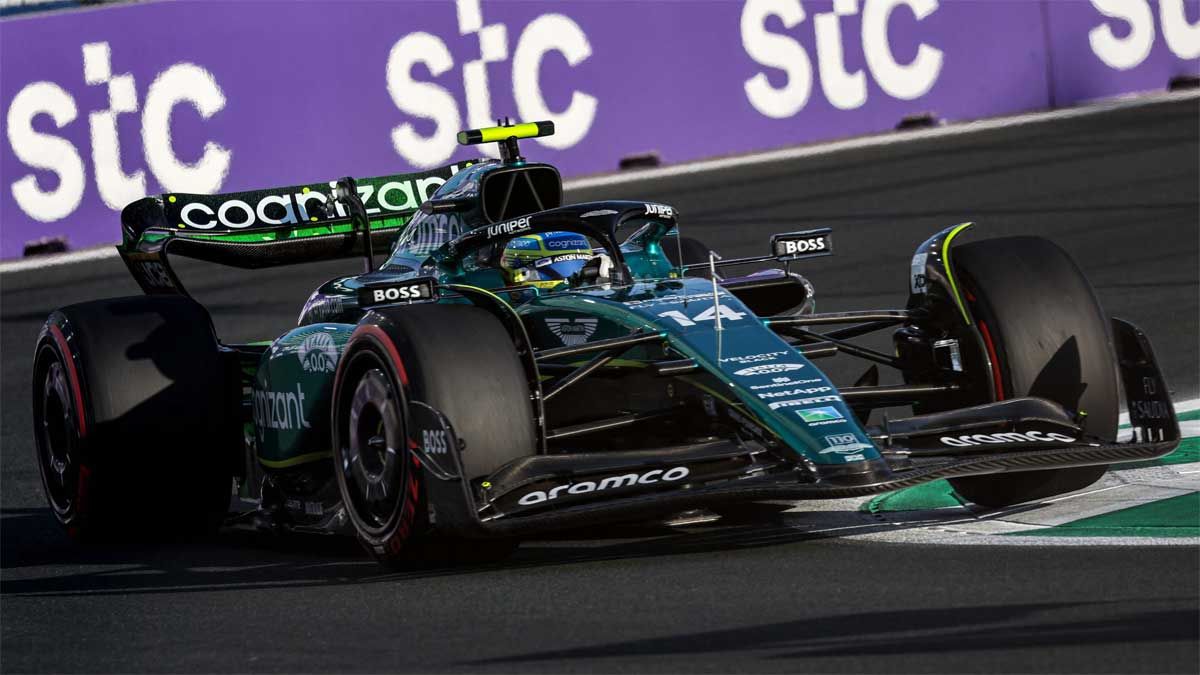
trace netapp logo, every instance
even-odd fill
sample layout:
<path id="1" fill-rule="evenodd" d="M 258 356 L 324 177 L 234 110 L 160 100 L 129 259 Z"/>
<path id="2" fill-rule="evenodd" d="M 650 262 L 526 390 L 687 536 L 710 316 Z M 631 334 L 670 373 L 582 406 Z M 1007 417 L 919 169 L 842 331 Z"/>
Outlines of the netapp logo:
<path id="1" fill-rule="evenodd" d="M 1077 438 L 1057 433 L 1045 433 L 1037 431 L 1029 431 L 1027 432 L 1013 432 L 993 434 L 986 434 L 964 435 L 955 437 L 944 436 L 939 439 L 944 445 L 955 447 L 966 447 L 984 444 L 998 444 L 1038 442 L 1043 443 L 1068 443 L 1075 442 Z"/>
<path id="2" fill-rule="evenodd" d="M 523 217 L 510 221 L 488 226 L 487 231 L 487 237 L 492 238 L 502 236 L 510 235 L 516 232 L 521 232 L 530 229 L 530 221 L 529 217 Z"/>
<path id="3" fill-rule="evenodd" d="M 599 481 L 584 481 L 567 485 L 556 486 L 548 491 L 533 491 L 521 497 L 517 502 L 525 507 L 556 499 L 562 491 L 575 495 L 617 488 L 654 484 L 660 482 L 675 482 L 686 478 L 690 472 L 688 468 L 680 466 L 666 470 L 656 469 L 641 474 L 633 473 L 605 478 Z"/>
<path id="4" fill-rule="evenodd" d="M 281 392 L 257 390 L 253 394 L 253 421 L 260 430 L 268 429 L 290 431 L 311 428 L 304 414 L 304 403 L 305 395 L 298 383 L 295 392 Z"/>

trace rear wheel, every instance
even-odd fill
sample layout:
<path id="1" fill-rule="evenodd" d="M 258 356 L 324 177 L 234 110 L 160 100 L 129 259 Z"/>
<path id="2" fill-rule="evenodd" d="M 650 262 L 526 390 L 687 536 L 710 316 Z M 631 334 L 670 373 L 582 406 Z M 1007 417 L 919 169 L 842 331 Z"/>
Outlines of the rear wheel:
<path id="1" fill-rule="evenodd" d="M 93 540 L 156 537 L 215 528 L 227 512 L 239 438 L 233 399 L 235 386 L 221 356 L 206 310 L 188 298 L 132 297 L 77 304 L 54 311 L 43 328 L 36 346 L 32 400 L 37 461 L 45 494 L 56 518 L 72 536 Z"/>
<path id="2" fill-rule="evenodd" d="M 996 399 L 1030 396 L 1045 398 L 1086 414 L 1086 433 L 1105 439 L 1115 440 L 1119 413 L 1119 392 L 1110 324 L 1086 278 L 1061 247 L 1037 237 L 1012 237 L 971 243 L 953 249 L 956 273 L 960 276 L 992 364 Z M 956 478 L 949 480 L 957 492 L 967 500 L 987 507 L 1002 507 L 1077 490 L 1097 482 L 1108 467 L 1101 465 L 1083 467 Z"/>
<path id="3" fill-rule="evenodd" d="M 480 480 L 511 460 L 536 452 L 536 437 L 526 376 L 507 332 L 491 314 L 474 306 L 429 304 L 378 310 L 368 315 L 352 337 L 341 363 L 335 386 L 334 455 L 342 497 L 360 540 L 376 559 L 389 564 L 426 560 L 480 561 L 501 558 L 515 548 L 515 541 L 467 541 L 446 539 L 430 527 L 418 458 L 410 451 L 403 410 L 409 400 L 419 400 L 444 413 L 463 443 L 462 458 L 467 479 Z"/>

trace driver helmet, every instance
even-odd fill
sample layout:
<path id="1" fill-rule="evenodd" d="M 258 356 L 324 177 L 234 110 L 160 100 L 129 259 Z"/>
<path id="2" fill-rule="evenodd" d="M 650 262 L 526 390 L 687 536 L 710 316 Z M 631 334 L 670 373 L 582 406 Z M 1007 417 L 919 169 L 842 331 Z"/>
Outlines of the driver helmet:
<path id="1" fill-rule="evenodd" d="M 551 289 L 564 283 L 573 275 L 577 273 L 594 254 L 586 237 L 575 232 L 553 231 L 515 237 L 506 244 L 501 260 L 501 269 L 510 285 L 525 285 Z"/>

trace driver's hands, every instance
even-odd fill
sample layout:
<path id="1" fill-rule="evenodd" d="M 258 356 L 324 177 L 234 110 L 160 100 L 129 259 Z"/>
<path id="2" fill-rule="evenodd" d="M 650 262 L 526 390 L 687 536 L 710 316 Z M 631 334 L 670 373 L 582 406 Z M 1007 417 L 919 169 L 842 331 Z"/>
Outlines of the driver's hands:
<path id="1" fill-rule="evenodd" d="M 591 257 L 577 273 L 571 277 L 571 286 L 589 286 L 610 283 L 614 265 L 611 258 L 606 254 L 601 253 Z"/>

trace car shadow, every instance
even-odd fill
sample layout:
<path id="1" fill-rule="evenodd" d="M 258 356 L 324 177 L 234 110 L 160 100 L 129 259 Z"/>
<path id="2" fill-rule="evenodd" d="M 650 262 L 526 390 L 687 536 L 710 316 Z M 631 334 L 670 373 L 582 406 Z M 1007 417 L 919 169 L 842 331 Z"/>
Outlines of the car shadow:
<path id="1" fill-rule="evenodd" d="M 287 534 L 226 528 L 216 535 L 184 541 L 98 545 L 74 542 L 63 533 L 47 509 L 0 509 L 0 594 L 51 596 L 199 592 L 233 589 L 300 587 L 407 581 L 438 576 L 493 573 L 497 571 L 651 557 L 661 557 L 794 544 L 821 539 L 929 525 L 928 515 L 908 522 L 892 519 L 886 522 L 852 511 L 813 511 L 783 514 L 788 506 L 765 504 L 746 509 L 720 521 L 678 528 L 656 523 L 598 527 L 548 534 L 526 542 L 510 557 L 494 563 L 455 565 L 422 564 L 400 569 L 385 568 L 369 558 L 351 537 Z"/>
<path id="2" fill-rule="evenodd" d="M 702 654 L 755 653 L 757 657 L 775 660 L 848 656 L 863 659 L 919 654 L 991 650 L 1032 649 L 1065 645 L 1099 645 L 1110 643 L 1172 642 L 1193 640 L 1200 629 L 1200 619 L 1187 601 L 1178 597 L 1146 600 L 1006 604 L 904 609 L 837 614 L 835 610 L 811 618 L 726 629 L 598 644 L 579 648 L 537 651 L 462 663 L 469 667 L 573 661 L 602 664 L 604 658 L 618 655 L 645 665 L 655 658 Z"/>

